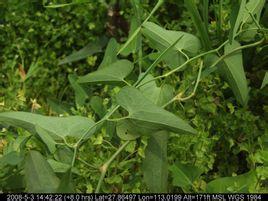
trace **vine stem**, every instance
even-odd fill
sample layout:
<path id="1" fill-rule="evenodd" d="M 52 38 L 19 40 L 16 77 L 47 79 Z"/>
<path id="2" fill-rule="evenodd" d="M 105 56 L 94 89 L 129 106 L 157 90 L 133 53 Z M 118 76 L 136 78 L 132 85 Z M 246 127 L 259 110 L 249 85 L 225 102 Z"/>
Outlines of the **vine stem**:
<path id="1" fill-rule="evenodd" d="M 200 81 L 201 74 L 203 66 L 203 61 L 201 61 L 197 78 L 194 88 L 193 92 L 188 96 L 183 98 L 182 97 L 183 93 L 182 92 L 177 95 L 172 99 L 168 102 L 162 106 L 163 108 L 167 107 L 167 106 L 175 101 L 185 101 L 191 98 L 195 95 L 198 85 Z"/>
<path id="2" fill-rule="evenodd" d="M 137 86 L 138 88 L 150 82 L 163 78 L 165 78 L 169 76 L 178 71 L 191 62 L 197 59 L 207 55 L 209 54 L 216 53 L 226 44 L 228 43 L 228 40 L 226 41 L 218 47 L 214 49 L 200 54 L 194 57 L 193 57 L 182 64 L 174 69 L 162 75 L 155 77 L 154 78 L 143 83 Z M 257 42 L 242 46 L 239 47 L 234 49 L 227 54 L 222 55 L 217 61 L 212 64 L 209 68 L 213 68 L 214 67 L 221 61 L 235 52 L 240 50 L 256 46 L 262 43 L 265 39 L 263 38 L 259 41 L 257 41 Z"/>
<path id="3" fill-rule="evenodd" d="M 202 53 L 196 56 L 191 58 L 192 59 L 189 59 L 185 62 L 176 68 L 163 75 L 158 76 L 141 84 L 140 84 L 137 86 L 138 88 L 150 82 L 158 79 L 167 77 L 176 72 L 191 62 L 199 58 L 208 54 L 215 53 L 217 50 L 218 52 L 219 46 L 218 48 L 208 51 L 209 52 Z"/>
<path id="4" fill-rule="evenodd" d="M 161 60 L 165 54 L 179 42 L 183 37 L 183 35 L 181 36 L 172 44 L 161 53 L 157 58 L 147 69 L 144 74 L 142 74 L 141 78 L 137 80 L 137 81 L 134 85 L 135 87 L 138 86 L 151 71 Z"/>
<path id="5" fill-rule="evenodd" d="M 203 60 L 202 60 L 200 65 L 198 74 L 196 82 L 194 88 L 193 92 L 188 96 L 183 98 L 184 97 L 175 97 L 175 100 L 184 101 L 185 101 L 193 97 L 195 94 L 200 81 L 201 74 L 203 66 Z"/>
<path id="6" fill-rule="evenodd" d="M 97 189 L 96 187 L 95 193 L 99 193 L 99 191 L 105 176 L 108 169 L 110 165 L 113 161 L 124 149 L 130 142 L 130 140 L 127 141 L 119 147 L 117 151 L 113 154 L 111 158 L 100 167 L 101 174 L 100 178 L 98 182 Z"/>

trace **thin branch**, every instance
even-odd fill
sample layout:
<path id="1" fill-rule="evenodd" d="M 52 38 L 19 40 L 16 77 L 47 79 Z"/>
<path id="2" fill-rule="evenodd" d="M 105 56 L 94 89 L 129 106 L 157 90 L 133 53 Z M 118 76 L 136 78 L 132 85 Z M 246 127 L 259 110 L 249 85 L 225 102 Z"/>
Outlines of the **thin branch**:
<path id="1" fill-rule="evenodd" d="M 117 151 L 113 154 L 111 158 L 100 167 L 101 174 L 100 178 L 98 182 L 97 189 L 96 187 L 95 193 L 99 193 L 100 188 L 104 179 L 106 173 L 110 165 L 113 161 L 130 142 L 131 141 L 127 141 L 119 147 Z"/>

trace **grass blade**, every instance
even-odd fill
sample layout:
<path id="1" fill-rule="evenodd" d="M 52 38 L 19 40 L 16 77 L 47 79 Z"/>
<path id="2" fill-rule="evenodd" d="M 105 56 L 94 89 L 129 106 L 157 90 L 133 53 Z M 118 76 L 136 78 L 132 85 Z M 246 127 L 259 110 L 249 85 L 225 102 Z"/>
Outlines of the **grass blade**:
<path id="1" fill-rule="evenodd" d="M 211 44 L 209 38 L 208 32 L 208 28 L 205 25 L 204 21 L 202 21 L 200 14 L 194 1 L 192 0 L 185 0 L 185 5 L 191 16 L 195 26 L 201 38 L 201 40 L 203 47 L 207 50 L 211 49 Z"/>

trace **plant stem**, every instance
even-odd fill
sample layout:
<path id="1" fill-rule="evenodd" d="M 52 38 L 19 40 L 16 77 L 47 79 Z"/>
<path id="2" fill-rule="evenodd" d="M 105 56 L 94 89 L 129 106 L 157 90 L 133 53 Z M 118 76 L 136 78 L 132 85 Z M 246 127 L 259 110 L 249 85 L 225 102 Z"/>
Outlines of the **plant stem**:
<path id="1" fill-rule="evenodd" d="M 94 128 L 98 125 L 102 123 L 108 119 L 120 106 L 118 105 L 114 105 L 116 106 L 111 107 L 111 111 L 106 114 L 102 119 L 97 122 L 91 127 L 88 128 L 87 131 L 86 130 L 82 136 L 73 147 L 74 149 L 74 153 L 71 165 L 72 167 L 74 166 L 77 153 L 77 152 L 80 147 L 82 143 L 82 142 L 88 133 Z"/>
<path id="2" fill-rule="evenodd" d="M 130 43 L 131 43 L 133 39 L 137 36 L 141 29 L 141 26 L 139 26 L 135 31 L 126 42 L 120 49 L 117 53 L 118 56 Z"/>
<path id="3" fill-rule="evenodd" d="M 107 118 L 107 121 L 111 121 L 116 122 L 122 120 L 130 118 L 128 116 L 124 116 L 126 117 L 116 118 L 111 119 Z"/>
<path id="4" fill-rule="evenodd" d="M 146 23 L 155 12 L 162 4 L 165 1 L 161 0 L 158 0 L 157 4 L 156 4 L 151 12 L 148 16 L 143 22 L 134 32 L 126 42 L 120 49 L 117 53 L 118 56 L 132 41 L 140 32 L 142 27 L 144 23 Z"/>
<path id="5" fill-rule="evenodd" d="M 249 44 L 247 45 L 241 46 L 237 48 L 234 49 L 227 54 L 222 55 L 219 59 L 212 64 L 209 68 L 211 68 L 215 67 L 218 63 L 224 59 L 237 51 L 248 48 L 256 46 L 262 43 L 265 39 L 264 38 L 262 39 L 261 40 L 254 43 Z"/>
<path id="6" fill-rule="evenodd" d="M 147 22 L 150 18 L 162 4 L 163 4 L 164 0 L 158 0 L 157 4 L 155 6 L 151 12 L 148 16 L 143 23 L 143 24 Z"/>
<path id="7" fill-rule="evenodd" d="M 71 168 L 73 168 L 75 163 L 77 152 L 78 147 L 76 145 L 74 148 L 73 158 L 72 159 Z"/>
<path id="8" fill-rule="evenodd" d="M 113 161 L 130 142 L 131 141 L 126 141 L 125 143 L 121 145 L 118 149 L 112 156 L 109 160 L 102 165 L 100 169 L 101 173 L 100 179 L 99 179 L 97 187 L 95 191 L 95 193 L 99 193 L 100 188 L 102 184 L 103 180 L 108 169 L 108 168 Z"/>
<path id="9" fill-rule="evenodd" d="M 140 87 L 148 83 L 158 79 L 165 78 L 178 71 L 188 64 L 197 59 L 204 56 L 209 54 L 216 53 L 225 45 L 230 41 L 228 40 L 227 40 L 218 47 L 209 51 L 202 53 L 194 57 L 193 57 L 182 64 L 174 69 L 162 75 L 155 77 L 154 78 L 143 83 L 137 86 L 138 87 Z M 256 46 L 262 43 L 265 39 L 264 38 L 259 41 L 246 45 L 236 48 L 227 54 L 221 56 L 210 68 L 214 67 L 215 66 L 222 60 L 233 53 L 240 50 Z M 240 33 L 247 31 L 245 30 Z"/>
<path id="10" fill-rule="evenodd" d="M 180 37 L 172 44 L 161 53 L 153 63 L 149 66 L 145 72 L 141 77 L 141 78 L 137 80 L 137 82 L 133 85 L 139 87 L 139 85 L 143 80 L 150 72 L 161 60 L 166 53 L 172 48 L 182 39 L 183 35 Z"/>
<path id="11" fill-rule="evenodd" d="M 201 61 L 201 65 L 200 65 L 198 74 L 196 82 L 194 88 L 193 92 L 188 96 L 183 98 L 181 97 L 183 93 L 180 93 L 177 95 L 172 99 L 168 102 L 162 106 L 164 108 L 175 101 L 179 100 L 180 101 L 185 101 L 191 98 L 195 95 L 200 79 L 202 71 L 203 63 L 203 61 Z"/>
<path id="12" fill-rule="evenodd" d="M 162 75 L 155 77 L 154 78 L 143 83 L 136 87 L 140 87 L 150 82 L 161 78 L 165 78 L 169 76 L 182 68 L 189 63 L 199 58 L 208 54 L 214 53 L 214 52 L 218 51 L 218 48 L 214 49 L 204 53 L 202 53 L 194 57 L 193 57 L 182 64 L 176 68 L 163 75 Z"/>
<path id="13" fill-rule="evenodd" d="M 203 66 L 203 61 L 201 61 L 201 65 L 200 65 L 198 74 L 196 82 L 194 88 L 193 92 L 188 96 L 187 97 L 176 99 L 180 101 L 185 101 L 191 98 L 195 95 L 198 85 L 200 81 L 201 74 Z"/>
<path id="14" fill-rule="evenodd" d="M 98 169 L 99 168 L 95 166 L 90 164 L 84 160 L 80 158 L 77 158 L 77 160 L 78 160 L 89 167 L 94 169 Z"/>

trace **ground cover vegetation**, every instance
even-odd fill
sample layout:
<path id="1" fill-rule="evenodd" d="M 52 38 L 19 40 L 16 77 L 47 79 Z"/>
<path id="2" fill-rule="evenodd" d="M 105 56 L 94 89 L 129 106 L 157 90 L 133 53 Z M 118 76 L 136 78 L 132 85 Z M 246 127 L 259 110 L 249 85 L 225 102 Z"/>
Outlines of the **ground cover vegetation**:
<path id="1" fill-rule="evenodd" d="M 82 193 L 103 192 L 124 193 L 169 192 L 211 192 L 215 193 L 242 192 L 268 193 L 268 53 L 268 3 L 264 0 L 160 0 L 156 1 L 142 0 L 119 1 L 113 0 L 80 0 L 66 1 L 46 0 L 40 1 L 0 0 L 0 192 L 73 192 Z"/>

